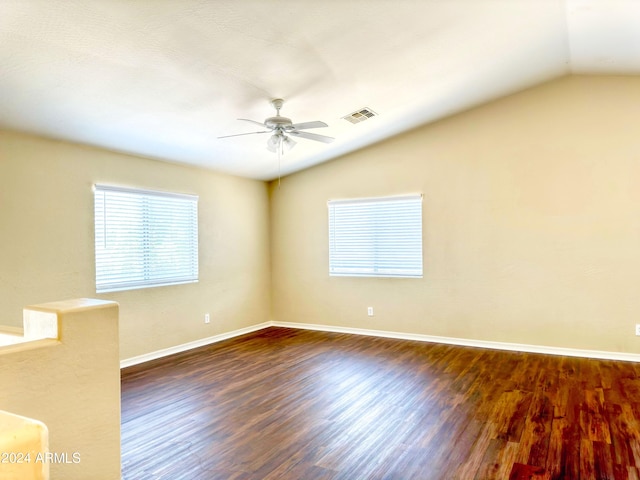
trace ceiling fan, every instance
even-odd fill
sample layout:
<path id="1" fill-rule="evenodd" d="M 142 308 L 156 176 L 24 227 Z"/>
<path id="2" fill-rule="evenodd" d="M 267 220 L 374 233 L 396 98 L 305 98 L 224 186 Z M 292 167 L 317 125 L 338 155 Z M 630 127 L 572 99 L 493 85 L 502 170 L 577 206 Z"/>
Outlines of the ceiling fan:
<path id="1" fill-rule="evenodd" d="M 265 128 L 266 130 L 216 137 L 219 138 L 226 138 L 247 135 L 267 133 L 272 134 L 267 142 L 267 149 L 272 152 L 284 153 L 285 147 L 288 151 L 297 143 L 290 136 L 328 143 L 333 142 L 334 138 L 309 132 L 301 131 L 316 128 L 327 127 L 328 125 L 321 121 L 313 121 L 293 124 L 290 118 L 280 116 L 280 110 L 284 102 L 284 99 L 274 99 L 270 102 L 276 110 L 276 116 L 267 118 L 264 122 L 260 122 L 248 119 L 237 119 L 239 120 L 253 123 Z"/>

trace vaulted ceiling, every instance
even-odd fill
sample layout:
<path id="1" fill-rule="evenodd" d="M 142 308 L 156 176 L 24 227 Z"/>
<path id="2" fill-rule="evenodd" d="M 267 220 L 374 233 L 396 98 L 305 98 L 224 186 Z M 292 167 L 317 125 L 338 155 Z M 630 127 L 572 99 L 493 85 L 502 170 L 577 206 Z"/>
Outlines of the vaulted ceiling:
<path id="1" fill-rule="evenodd" d="M 222 139 L 216 137 L 263 130 L 260 126 L 236 120 L 243 117 L 261 122 L 275 113 L 269 101 L 278 97 L 286 99 L 281 113 L 296 123 L 322 119 L 329 127 L 308 131 L 336 138 L 330 145 L 296 137 L 297 145 L 282 157 L 281 172 L 287 174 L 336 157 L 414 127 L 566 74 L 640 74 L 640 2 L 635 0 L 323 0 L 312 2 L 289 0 L 61 0 L 0 0 L 0 128 L 18 130 L 171 162 L 186 163 L 256 179 L 272 179 L 278 175 L 278 156 L 265 148 L 269 134 L 246 135 Z M 366 106 L 378 115 L 355 125 L 341 118 Z"/>

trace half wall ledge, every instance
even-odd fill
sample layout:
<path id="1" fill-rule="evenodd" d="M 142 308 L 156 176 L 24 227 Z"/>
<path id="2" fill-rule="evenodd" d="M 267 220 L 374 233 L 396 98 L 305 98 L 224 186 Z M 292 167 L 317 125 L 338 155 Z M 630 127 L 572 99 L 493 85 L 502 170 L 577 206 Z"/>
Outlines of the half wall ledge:
<path id="1" fill-rule="evenodd" d="M 120 392 L 118 303 L 110 301 L 83 298 L 29 306 L 24 309 L 24 323 L 21 342 L 0 345 L 0 409 L 25 417 L 37 419 L 47 426 L 49 433 L 49 450 L 47 458 L 51 479 L 78 480 L 94 479 L 121 480 L 120 440 Z M 9 330 L 7 334 L 16 336 L 19 332 Z"/>

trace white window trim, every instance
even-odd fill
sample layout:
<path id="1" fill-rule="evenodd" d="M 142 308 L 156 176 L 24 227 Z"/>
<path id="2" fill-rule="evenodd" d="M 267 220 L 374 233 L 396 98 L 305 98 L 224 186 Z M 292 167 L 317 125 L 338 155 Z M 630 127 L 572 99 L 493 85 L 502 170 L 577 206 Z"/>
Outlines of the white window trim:
<path id="1" fill-rule="evenodd" d="M 329 235 L 329 276 L 417 278 L 423 278 L 422 229 L 422 194 L 332 200 L 328 201 Z M 397 252 L 399 247 L 393 244 L 394 239 L 380 249 L 372 244 L 383 238 L 385 231 L 378 228 L 382 225 L 396 229 L 403 228 L 402 221 L 392 216 L 387 219 L 383 216 L 378 219 L 383 223 L 367 227 L 366 225 L 354 226 L 351 232 L 345 222 L 341 225 L 336 223 L 336 215 L 341 206 L 344 214 L 351 216 L 356 215 L 353 220 L 359 220 L 357 210 L 348 211 L 348 206 L 368 205 L 381 204 L 380 209 L 390 206 L 395 202 L 403 202 L 407 208 L 406 212 L 410 212 L 411 204 L 420 204 L 419 217 L 411 219 L 410 229 L 405 231 L 397 230 L 398 234 L 397 241 L 413 244 L 407 251 L 409 256 L 406 261 L 398 257 Z M 343 235 L 343 248 L 339 247 L 341 240 L 335 237 L 341 233 L 335 229 L 341 230 Z M 369 236 L 363 231 L 374 227 L 378 229 Z M 364 221 L 374 217 L 362 217 Z M 362 245 L 357 244 L 362 239 Z M 347 238 L 351 234 L 351 239 Z"/>

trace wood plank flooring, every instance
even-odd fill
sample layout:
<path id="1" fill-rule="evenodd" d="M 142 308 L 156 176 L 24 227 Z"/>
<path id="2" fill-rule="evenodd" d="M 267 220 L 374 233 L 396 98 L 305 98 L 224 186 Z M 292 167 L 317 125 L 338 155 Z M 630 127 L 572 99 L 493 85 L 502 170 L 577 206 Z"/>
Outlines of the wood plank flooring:
<path id="1" fill-rule="evenodd" d="M 377 479 L 393 480 L 582 479 L 640 480 L 640 364 L 517 353 L 389 339 L 278 328 L 268 328 L 251 334 L 125 369 L 122 373 L 122 442 L 123 476 L 124 480 L 183 479 L 193 480 L 336 479 L 352 480 Z"/>

